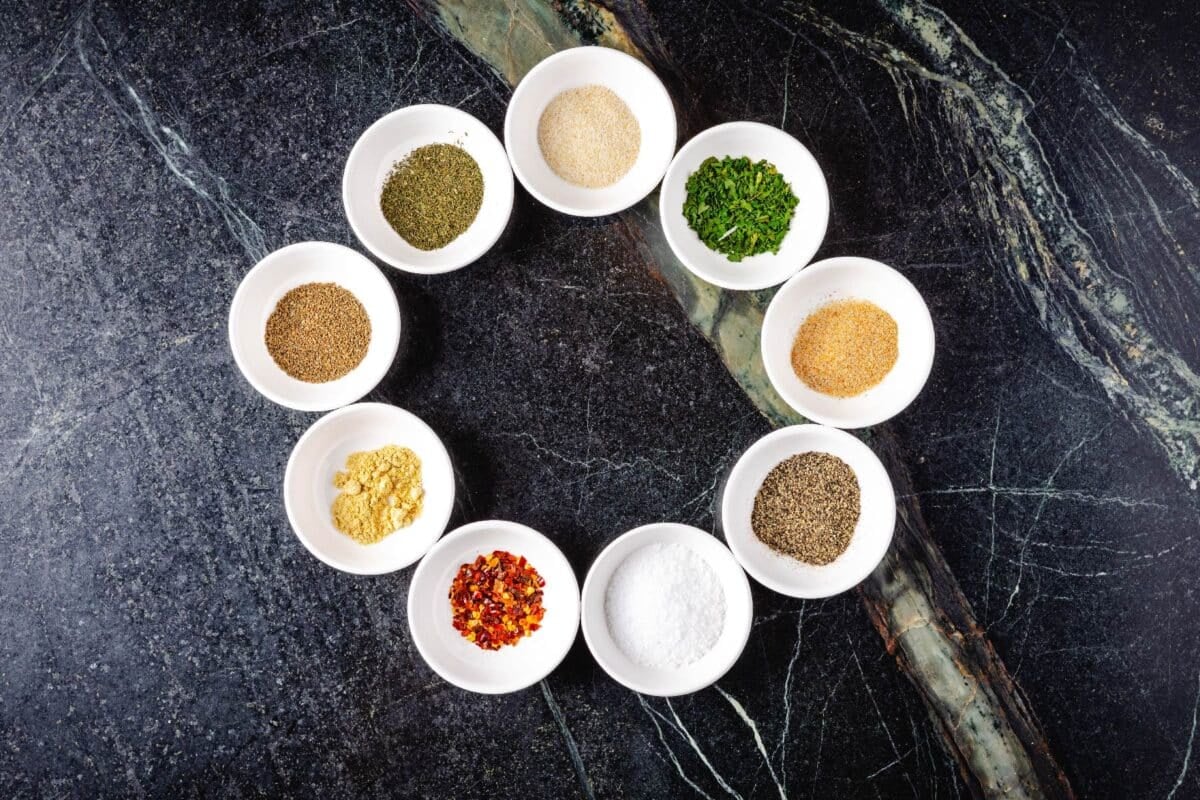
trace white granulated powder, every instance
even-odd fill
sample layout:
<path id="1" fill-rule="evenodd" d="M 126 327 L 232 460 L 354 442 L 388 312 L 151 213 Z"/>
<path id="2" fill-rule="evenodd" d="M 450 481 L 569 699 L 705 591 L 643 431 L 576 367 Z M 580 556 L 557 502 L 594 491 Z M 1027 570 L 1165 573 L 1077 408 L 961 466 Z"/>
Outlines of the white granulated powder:
<path id="1" fill-rule="evenodd" d="M 634 166 L 640 150 L 641 132 L 638 120 L 623 100 L 609 88 L 598 85 L 589 85 L 563 91 L 550 101 L 539 120 L 537 138 L 544 159 L 553 172 L 569 183 L 588 188 L 601 188 L 615 184 Z"/>
<path id="2" fill-rule="evenodd" d="M 633 661 L 650 668 L 680 668 L 699 660 L 713 648 L 724 628 L 726 609 L 723 588 L 715 572 L 703 558 L 683 544 L 649 544 L 631 553 L 614 571 L 606 592 L 605 612 L 610 633 L 619 648 Z"/>

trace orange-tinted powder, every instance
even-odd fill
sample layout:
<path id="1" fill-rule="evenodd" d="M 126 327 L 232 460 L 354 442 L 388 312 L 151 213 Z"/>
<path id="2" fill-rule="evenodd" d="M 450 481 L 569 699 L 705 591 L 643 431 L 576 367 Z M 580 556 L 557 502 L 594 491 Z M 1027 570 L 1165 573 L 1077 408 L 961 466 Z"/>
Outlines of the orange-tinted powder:
<path id="1" fill-rule="evenodd" d="M 831 302 L 820 308 L 804 320 L 794 340 L 791 353 L 791 363 L 797 377 L 815 391 L 842 398 L 858 395 L 880 383 L 896 363 L 898 355 L 898 327 L 894 319 L 880 307 L 868 301 L 848 299 Z"/>

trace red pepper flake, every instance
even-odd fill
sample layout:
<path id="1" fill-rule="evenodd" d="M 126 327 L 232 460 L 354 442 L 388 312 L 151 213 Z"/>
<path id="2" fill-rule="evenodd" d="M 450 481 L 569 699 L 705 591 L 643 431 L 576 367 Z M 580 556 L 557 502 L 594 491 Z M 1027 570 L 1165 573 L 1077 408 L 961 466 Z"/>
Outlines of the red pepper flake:
<path id="1" fill-rule="evenodd" d="M 539 629 L 545 612 L 542 604 L 545 581 L 525 558 L 498 549 L 487 555 L 479 555 L 473 563 L 461 565 L 449 591 L 454 627 L 462 636 L 482 649 L 497 650 L 504 645 L 512 645 Z"/>

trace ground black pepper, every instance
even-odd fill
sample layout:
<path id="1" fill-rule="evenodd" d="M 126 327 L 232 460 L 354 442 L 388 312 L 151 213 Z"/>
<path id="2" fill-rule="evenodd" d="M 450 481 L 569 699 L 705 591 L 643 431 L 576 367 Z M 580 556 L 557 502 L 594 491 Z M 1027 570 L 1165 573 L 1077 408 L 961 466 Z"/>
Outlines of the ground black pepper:
<path id="1" fill-rule="evenodd" d="M 856 475 L 844 461 L 828 453 L 808 452 L 793 456 L 781 462 L 770 471 L 756 494 L 751 521 L 752 530 L 759 539 L 776 551 L 810 564 L 823 565 L 832 562 L 845 551 L 853 535 L 860 513 L 860 490 Z"/>

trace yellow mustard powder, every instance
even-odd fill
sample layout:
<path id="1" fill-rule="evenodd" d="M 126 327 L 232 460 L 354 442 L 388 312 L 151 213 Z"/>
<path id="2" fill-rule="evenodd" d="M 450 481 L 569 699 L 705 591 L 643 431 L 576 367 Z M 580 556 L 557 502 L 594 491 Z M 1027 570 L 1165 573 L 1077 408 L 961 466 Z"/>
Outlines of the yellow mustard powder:
<path id="1" fill-rule="evenodd" d="M 337 472 L 333 481 L 335 488 L 341 490 L 332 507 L 333 522 L 338 530 L 363 544 L 373 544 L 399 529 L 410 525 L 422 511 L 424 492 L 421 479 L 421 461 L 410 448 L 388 445 L 376 450 L 355 452 L 347 458 L 344 471 Z"/>

